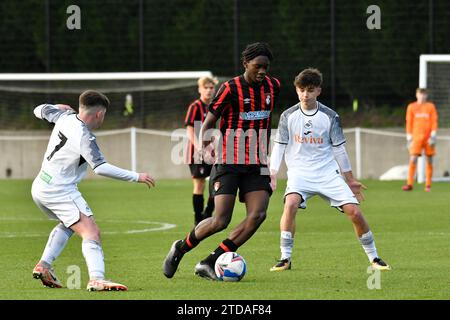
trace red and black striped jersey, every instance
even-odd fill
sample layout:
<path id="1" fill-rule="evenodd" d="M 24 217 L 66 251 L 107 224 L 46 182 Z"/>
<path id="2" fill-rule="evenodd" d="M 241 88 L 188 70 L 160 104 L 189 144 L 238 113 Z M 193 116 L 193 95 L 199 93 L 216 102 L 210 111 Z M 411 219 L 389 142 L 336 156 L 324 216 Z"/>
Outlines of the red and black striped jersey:
<path id="1" fill-rule="evenodd" d="M 268 76 L 267 75 L 261 84 L 250 85 L 245 79 L 243 74 L 230 80 L 222 85 L 217 94 L 209 106 L 208 110 L 218 118 L 221 118 L 219 126 L 222 136 L 221 148 L 216 151 L 217 157 L 217 163 L 230 164 L 267 164 L 267 157 L 270 139 L 271 121 L 271 116 L 274 108 L 278 101 L 280 89 L 280 83 L 278 79 Z"/>
<path id="2" fill-rule="evenodd" d="M 198 132 L 193 133 L 198 137 L 201 126 L 205 119 L 207 111 L 207 106 L 202 100 L 198 99 L 189 105 L 185 118 L 184 123 L 185 126 L 190 126 L 194 127 L 194 131 L 196 128 Z M 189 139 L 186 151 L 187 149 L 185 160 L 185 164 L 194 164 L 194 153 L 195 149 L 193 144 Z M 200 122 L 196 127 L 195 122 Z"/>

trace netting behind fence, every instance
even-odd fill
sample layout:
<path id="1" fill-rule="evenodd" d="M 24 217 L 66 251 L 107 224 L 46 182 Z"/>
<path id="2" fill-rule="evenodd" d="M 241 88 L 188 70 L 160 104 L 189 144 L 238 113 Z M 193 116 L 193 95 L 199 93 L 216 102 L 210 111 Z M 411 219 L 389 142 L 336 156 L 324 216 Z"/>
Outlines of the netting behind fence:
<path id="1" fill-rule="evenodd" d="M 117 128 L 125 128 L 133 126 L 154 128 L 169 130 L 182 126 L 187 107 L 192 101 L 198 98 L 197 79 L 202 75 L 212 75 L 208 72 L 189 72 L 190 77 L 176 78 L 178 73 L 163 73 L 173 75 L 173 78 L 133 79 L 134 73 L 114 73 L 122 77 L 129 74 L 129 79 L 115 79 L 113 74 L 110 79 L 98 79 L 102 74 L 90 74 L 92 78 L 77 79 L 78 74 L 67 74 L 67 80 L 35 80 L 27 79 L 25 74 L 23 80 L 10 80 L 4 75 L 0 75 L 0 129 L 37 129 L 50 127 L 45 122 L 37 121 L 33 114 L 34 107 L 43 103 L 59 103 L 71 105 L 74 109 L 78 109 L 78 98 L 81 92 L 88 89 L 97 90 L 107 95 L 111 102 L 104 124 L 104 129 Z M 156 73 L 136 73 L 137 76 Z M 53 74 L 48 74 L 50 79 Z"/>
<path id="2" fill-rule="evenodd" d="M 435 103 L 438 111 L 439 117 L 439 125 L 442 127 L 450 127 L 450 61 L 446 62 L 429 62 L 427 68 L 427 88 L 429 91 L 429 100 Z"/>

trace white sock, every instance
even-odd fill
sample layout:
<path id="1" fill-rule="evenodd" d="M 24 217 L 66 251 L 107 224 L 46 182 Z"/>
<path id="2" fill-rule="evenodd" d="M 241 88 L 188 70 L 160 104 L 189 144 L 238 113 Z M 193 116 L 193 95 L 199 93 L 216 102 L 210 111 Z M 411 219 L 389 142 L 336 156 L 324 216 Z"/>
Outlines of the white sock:
<path id="1" fill-rule="evenodd" d="M 294 242 L 294 238 L 292 237 L 292 233 L 288 231 L 281 231 L 280 243 L 281 255 L 281 260 L 288 259 L 290 259 L 292 254 L 292 250 Z"/>
<path id="2" fill-rule="evenodd" d="M 359 239 L 360 242 L 370 262 L 374 261 L 372 260 L 378 257 L 377 250 L 375 244 L 375 243 L 372 232 L 369 230 L 368 232 L 362 235 Z"/>
<path id="3" fill-rule="evenodd" d="M 51 232 L 48 239 L 47 243 L 42 256 L 40 260 L 51 266 L 54 260 L 59 256 L 66 245 L 68 241 L 74 232 L 71 229 L 67 228 L 62 224 L 58 224 Z"/>
<path id="4" fill-rule="evenodd" d="M 82 240 L 82 252 L 86 262 L 88 269 L 90 280 L 97 280 L 104 279 L 105 270 L 104 261 L 103 251 L 100 243 L 94 240 Z"/>

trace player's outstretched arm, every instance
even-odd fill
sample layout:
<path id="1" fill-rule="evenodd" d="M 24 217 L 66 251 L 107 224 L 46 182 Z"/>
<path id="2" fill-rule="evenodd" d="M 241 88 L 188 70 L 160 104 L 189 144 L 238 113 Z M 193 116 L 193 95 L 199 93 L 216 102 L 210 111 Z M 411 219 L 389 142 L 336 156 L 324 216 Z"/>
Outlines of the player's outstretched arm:
<path id="1" fill-rule="evenodd" d="M 120 168 L 116 166 L 110 164 L 105 162 L 95 167 L 94 171 L 96 174 L 115 179 L 132 182 L 145 183 L 149 188 L 155 185 L 155 179 L 146 173 L 139 173 Z"/>
<path id="2" fill-rule="evenodd" d="M 59 104 L 54 105 L 50 104 L 42 104 L 34 108 L 34 114 L 37 118 L 46 120 L 49 122 L 54 123 L 59 119 L 61 115 L 68 111 L 70 111 L 70 113 L 75 113 L 75 112 L 69 105 Z"/>

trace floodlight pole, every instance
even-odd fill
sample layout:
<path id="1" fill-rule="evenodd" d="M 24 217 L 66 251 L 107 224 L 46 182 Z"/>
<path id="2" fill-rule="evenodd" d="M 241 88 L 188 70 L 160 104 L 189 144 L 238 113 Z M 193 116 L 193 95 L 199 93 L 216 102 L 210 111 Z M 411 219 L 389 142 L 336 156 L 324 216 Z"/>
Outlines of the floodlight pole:
<path id="1" fill-rule="evenodd" d="M 234 0 L 234 14 L 233 18 L 234 22 L 233 28 L 234 36 L 234 48 L 233 52 L 234 58 L 234 74 L 239 74 L 240 67 L 239 50 L 239 15 L 240 17 L 239 10 L 239 0 Z"/>
<path id="2" fill-rule="evenodd" d="M 144 70 L 144 29 L 143 31 L 144 25 L 144 16 L 143 12 L 144 8 L 143 0 L 140 0 L 139 3 L 139 53 L 140 67 L 140 71 L 143 72 Z M 139 95 L 140 112 L 141 120 L 141 124 L 142 128 L 146 128 L 146 123 L 144 105 L 144 97 L 143 92 L 140 92 Z M 142 86 L 142 81 L 140 81 L 140 85 Z"/>
<path id="3" fill-rule="evenodd" d="M 330 0 L 330 23 L 331 27 L 330 46 L 331 47 L 330 54 L 330 70 L 331 100 L 331 104 L 332 108 L 336 108 L 335 101 L 335 96 L 336 98 L 335 91 L 335 56 L 336 52 L 335 43 L 335 2 L 334 0 Z"/>
<path id="4" fill-rule="evenodd" d="M 428 13 L 429 22 L 428 29 L 429 37 L 428 35 L 429 41 L 429 53 L 433 53 L 434 41 L 434 2 L 433 0 L 429 0 L 428 3 L 429 12 Z"/>
<path id="5" fill-rule="evenodd" d="M 50 43 L 51 39 L 50 34 L 50 7 L 49 0 L 45 0 L 45 22 L 46 52 L 46 58 L 45 56 L 46 62 L 45 60 L 46 68 L 46 72 L 49 73 L 51 69 L 50 62 L 50 46 L 51 48 Z"/>

